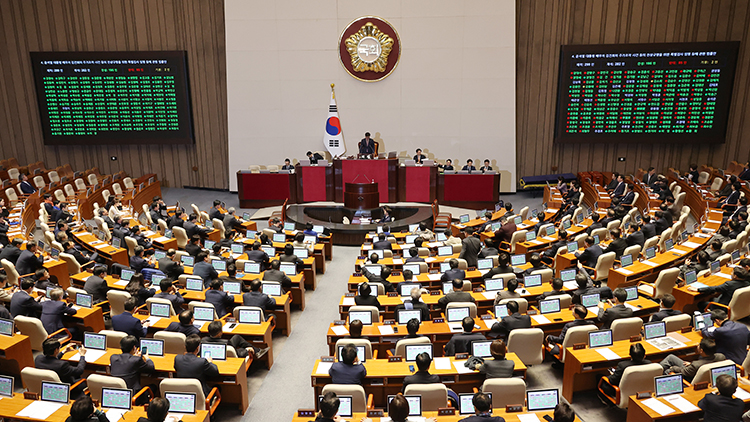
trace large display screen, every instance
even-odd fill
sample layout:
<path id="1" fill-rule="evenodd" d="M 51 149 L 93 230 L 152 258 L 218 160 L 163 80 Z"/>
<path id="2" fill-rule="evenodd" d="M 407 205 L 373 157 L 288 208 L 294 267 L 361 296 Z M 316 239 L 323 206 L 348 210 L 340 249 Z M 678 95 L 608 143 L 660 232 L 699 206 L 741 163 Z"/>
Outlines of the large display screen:
<path id="1" fill-rule="evenodd" d="M 739 44 L 738 42 L 712 43 L 626 44 L 608 45 L 565 45 L 561 50 L 555 142 L 724 142 Z"/>
<path id="2" fill-rule="evenodd" d="M 186 57 L 185 51 L 143 51 L 139 52 L 30 52 L 32 61 L 44 140 L 46 145 L 119 144 L 172 144 L 193 143 L 193 137 Z"/>

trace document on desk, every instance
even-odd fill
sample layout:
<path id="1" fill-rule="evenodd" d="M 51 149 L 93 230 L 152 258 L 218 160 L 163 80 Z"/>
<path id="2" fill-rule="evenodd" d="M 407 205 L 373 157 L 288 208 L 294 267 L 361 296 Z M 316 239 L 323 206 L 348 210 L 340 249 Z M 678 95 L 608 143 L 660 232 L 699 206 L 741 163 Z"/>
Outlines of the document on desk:
<path id="1" fill-rule="evenodd" d="M 740 387 L 737 387 L 736 392 L 735 390 L 734 396 L 743 400 L 744 401 L 750 399 L 750 392 L 747 391 Z"/>
<path id="2" fill-rule="evenodd" d="M 37 420 L 42 420 L 46 419 L 63 406 L 65 404 L 45 401 L 34 401 L 16 414 L 15 416 L 31 418 Z"/>
<path id="3" fill-rule="evenodd" d="M 593 349 L 595 350 L 603 357 L 608 360 L 614 360 L 621 359 L 619 355 L 607 347 L 603 347 L 601 348 L 597 348 Z"/>
<path id="4" fill-rule="evenodd" d="M 143 321 L 146 322 L 147 322 L 152 326 L 157 323 L 163 318 L 155 316 L 154 316 L 150 316 Z"/>
<path id="5" fill-rule="evenodd" d="M 591 307 L 587 308 L 587 310 L 595 315 L 598 315 L 599 310 L 598 306 L 593 306 L 595 307 Z"/>
<path id="6" fill-rule="evenodd" d="M 574 281 L 567 281 L 563 283 L 564 288 L 566 289 L 573 290 L 577 290 L 578 288 L 578 286 L 576 282 Z"/>
<path id="7" fill-rule="evenodd" d="M 551 321 L 544 315 L 532 315 L 531 318 L 538 324 L 549 324 Z"/>
<path id="8" fill-rule="evenodd" d="M 106 354 L 106 350 L 87 349 L 86 351 L 85 360 L 90 363 L 95 362 L 105 354 Z M 76 353 L 75 355 L 71 356 L 68 360 L 76 362 L 80 360 L 80 353 Z"/>
<path id="9" fill-rule="evenodd" d="M 436 281 L 441 279 L 442 275 L 443 274 L 437 273 L 439 274 L 428 274 L 427 276 L 430 281 Z"/>
<path id="10" fill-rule="evenodd" d="M 671 405 L 684 413 L 688 413 L 700 410 L 699 408 L 679 394 L 674 394 L 676 395 L 672 395 L 661 397 Z"/>
<path id="11" fill-rule="evenodd" d="M 347 335 L 349 334 L 348 329 L 344 326 L 339 325 L 337 326 L 333 326 L 331 329 L 335 334 L 340 336 Z"/>
<path id="12" fill-rule="evenodd" d="M 483 297 L 488 300 L 493 300 L 497 296 L 497 292 L 493 291 L 490 291 L 486 292 L 482 292 Z"/>
<path id="13" fill-rule="evenodd" d="M 118 422 L 128 410 L 122 409 L 109 408 L 105 413 L 106 416 L 109 421 L 110 422 Z"/>
<path id="14" fill-rule="evenodd" d="M 625 275 L 632 275 L 633 273 L 634 272 L 627 269 L 623 268 L 620 268 L 616 270 L 618 272 Z"/>
<path id="15" fill-rule="evenodd" d="M 425 258 L 425 260 L 426 263 L 431 263 L 437 260 L 435 259 L 437 258 L 432 257 L 429 257 Z"/>
<path id="16" fill-rule="evenodd" d="M 382 325 L 377 327 L 381 335 L 390 335 L 394 334 L 394 331 L 392 326 L 388 325 Z"/>
<path id="17" fill-rule="evenodd" d="M 440 241 L 436 242 L 430 242 L 428 243 L 428 247 L 433 248 L 440 247 L 438 246 L 443 246 L 443 242 L 439 242 Z"/>
<path id="18" fill-rule="evenodd" d="M 475 371 L 465 366 L 464 365 L 465 361 L 453 361 L 453 365 L 457 372 L 457 373 L 461 374 L 474 373 Z"/>
<path id="19" fill-rule="evenodd" d="M 437 357 L 433 360 L 435 367 L 436 370 L 449 370 L 451 367 L 451 363 L 450 358 L 446 357 Z"/>
<path id="20" fill-rule="evenodd" d="M 521 414 L 517 415 L 518 418 L 520 422 L 540 422 L 540 420 L 536 414 L 534 413 L 528 413 L 526 414 Z"/>
<path id="21" fill-rule="evenodd" d="M 401 258 L 396 258 L 392 259 L 393 263 L 393 264 L 397 265 L 400 265 L 404 263 L 404 260 Z"/>
<path id="22" fill-rule="evenodd" d="M 333 363 L 334 362 L 318 362 L 315 372 L 315 374 L 322 375 L 330 374 L 329 373 L 329 371 Z"/>
<path id="23" fill-rule="evenodd" d="M 688 241 L 687 241 L 682 244 L 682 245 L 689 248 L 694 249 L 700 248 L 703 245 L 694 242 Z"/>
<path id="24" fill-rule="evenodd" d="M 640 261 L 644 264 L 654 267 L 659 265 L 660 264 L 647 260 L 643 260 L 645 261 Z"/>
<path id="25" fill-rule="evenodd" d="M 153 240 L 160 243 L 164 243 L 169 241 L 170 240 L 169 238 L 164 236 L 159 236 L 161 237 L 154 238 Z"/>
<path id="26" fill-rule="evenodd" d="M 342 303 L 343 306 L 355 306 L 355 301 L 354 297 L 344 297 Z"/>
<path id="27" fill-rule="evenodd" d="M 627 303 L 624 303 L 625 306 L 630 309 L 634 312 L 636 312 L 640 310 L 642 308 L 638 308 L 638 307 L 633 305 L 626 302 Z"/>
<path id="28" fill-rule="evenodd" d="M 483 320 L 484 324 L 486 325 L 487 329 L 491 329 L 494 324 L 500 322 L 496 319 L 486 319 L 488 320 Z"/>
<path id="29" fill-rule="evenodd" d="M 542 241 L 535 239 L 527 242 L 534 245 L 538 245 L 543 243 Z"/>
<path id="30" fill-rule="evenodd" d="M 714 275 L 727 279 L 731 280 L 732 279 L 732 275 L 720 272 L 718 272 L 714 274 Z"/>
<path id="31" fill-rule="evenodd" d="M 551 242 L 555 240 L 555 238 L 549 236 L 545 236 L 541 238 L 545 240 L 546 241 Z"/>
<path id="32" fill-rule="evenodd" d="M 119 280 L 115 282 L 112 284 L 119 286 L 126 286 L 130 283 L 129 282 L 128 280 Z"/>
<path id="33" fill-rule="evenodd" d="M 656 398 L 651 398 L 646 400 L 641 401 L 642 404 L 648 407 L 660 415 L 664 416 L 675 412 L 675 410 L 669 406 L 665 404 Z"/>

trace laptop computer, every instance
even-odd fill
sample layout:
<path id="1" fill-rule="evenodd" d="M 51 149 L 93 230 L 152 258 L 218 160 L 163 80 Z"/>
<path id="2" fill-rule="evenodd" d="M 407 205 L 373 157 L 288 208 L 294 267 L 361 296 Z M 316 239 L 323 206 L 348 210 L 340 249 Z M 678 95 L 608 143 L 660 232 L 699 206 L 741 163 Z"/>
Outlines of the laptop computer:
<path id="1" fill-rule="evenodd" d="M 420 288 L 422 286 L 418 283 L 401 283 L 399 284 L 400 296 L 405 297 L 406 297 L 410 296 L 411 292 L 412 289 L 416 288 Z"/>
<path id="2" fill-rule="evenodd" d="M 711 377 L 712 385 L 716 387 L 716 379 L 721 375 L 728 375 L 733 378 L 737 379 L 737 367 L 733 364 L 717 367 L 711 369 Z"/>
<path id="3" fill-rule="evenodd" d="M 360 346 L 355 346 L 357 350 L 357 356 L 358 360 L 362 363 L 366 361 L 366 356 L 365 352 L 366 352 L 365 346 L 359 345 Z M 341 362 L 343 361 L 342 354 L 343 348 L 346 346 L 340 345 L 337 350 L 338 361 Z"/>
<path id="4" fill-rule="evenodd" d="M 282 272 L 288 276 L 295 276 L 297 273 L 296 265 L 295 263 L 291 263 L 283 262 L 284 263 L 280 263 L 280 269 Z"/>
<path id="5" fill-rule="evenodd" d="M 67 404 L 69 403 L 70 389 L 70 385 L 66 383 L 60 383 L 45 381 L 41 381 L 41 393 L 40 397 L 42 401 L 46 401 Z"/>
<path id="6" fill-rule="evenodd" d="M 163 392 L 164 396 L 169 402 L 170 406 L 168 412 L 172 413 L 189 414 L 196 414 L 196 393 Z"/>
<path id="7" fill-rule="evenodd" d="M 298 258 L 303 260 L 308 258 L 309 257 L 309 253 L 308 249 L 304 248 L 294 248 L 293 250 L 293 254 L 298 257 Z"/>
<path id="8" fill-rule="evenodd" d="M 237 243 L 233 243 L 231 244 L 230 245 L 230 250 L 233 255 L 240 255 L 244 253 L 244 245 L 242 244 Z M 208 249 L 212 249 L 207 246 L 206 247 Z"/>
<path id="9" fill-rule="evenodd" d="M 0 319 L 0 334 L 7 336 L 13 336 L 14 332 L 14 321 L 12 320 L 4 319 Z"/>
<path id="10" fill-rule="evenodd" d="M 274 243 L 285 243 L 286 239 L 286 235 L 283 233 L 274 233 L 272 239 Z"/>
<path id="11" fill-rule="evenodd" d="M 459 415 L 475 415 L 475 408 L 473 403 L 474 393 L 460 393 L 459 396 Z M 492 401 L 492 393 L 485 393 L 490 399 L 490 404 Z M 490 407 L 490 413 L 493 411 Z"/>
<path id="12" fill-rule="evenodd" d="M 528 242 L 529 241 L 536 239 L 536 232 L 534 231 L 528 231 L 526 234 L 525 240 Z"/>
<path id="13" fill-rule="evenodd" d="M 154 252 L 154 258 L 157 260 L 159 260 L 166 257 L 166 252 L 164 251 L 158 250 Z"/>
<path id="14" fill-rule="evenodd" d="M 421 322 L 421 310 L 415 309 L 409 310 L 403 309 L 397 311 L 396 315 L 398 324 L 403 325 L 407 324 L 411 319 L 415 319 Z"/>
<path id="15" fill-rule="evenodd" d="M 183 255 L 180 259 L 183 265 L 187 267 L 193 267 L 195 262 L 195 258 L 192 256 Z"/>
<path id="16" fill-rule="evenodd" d="M 527 391 L 527 410 L 531 412 L 547 410 L 553 410 L 559 403 L 559 394 L 558 389 L 546 389 L 544 390 Z"/>
<path id="17" fill-rule="evenodd" d="M 705 328 L 713 326 L 713 322 L 711 318 L 711 312 L 701 314 L 693 316 L 693 321 L 695 331 L 701 330 Z"/>
<path id="18" fill-rule="evenodd" d="M 213 267 L 217 272 L 221 272 L 226 271 L 226 261 L 224 261 L 220 259 L 212 259 L 211 263 Z"/>
<path id="19" fill-rule="evenodd" d="M 449 293 L 453 291 L 453 287 L 452 282 L 444 282 L 443 284 L 442 291 L 444 295 Z"/>
<path id="20" fill-rule="evenodd" d="M 588 332 L 589 348 L 603 347 L 607 347 L 613 344 L 612 330 L 599 330 L 595 331 Z"/>
<path id="21" fill-rule="evenodd" d="M 626 291 L 627 295 L 626 301 L 636 300 L 638 297 L 638 293 L 637 286 L 631 286 L 622 288 Z"/>
<path id="22" fill-rule="evenodd" d="M 494 315 L 496 319 L 501 319 L 508 316 L 509 314 L 507 307 L 507 304 L 499 304 L 494 306 Z"/>
<path id="23" fill-rule="evenodd" d="M 503 290 L 504 288 L 504 279 L 502 278 L 491 278 L 493 279 L 489 279 L 485 280 L 485 290 L 488 291 L 496 291 Z"/>
<path id="24" fill-rule="evenodd" d="M 404 395 L 409 405 L 409 415 L 407 416 L 412 416 L 417 417 L 422 415 L 421 395 Z M 390 401 L 396 396 L 392 395 L 388 395 L 387 398 L 388 407 L 390 407 Z M 389 413 L 390 415 L 390 409 L 388 409 Z"/>
<path id="25" fill-rule="evenodd" d="M 471 355 L 483 358 L 487 358 L 492 356 L 490 349 L 490 347 L 493 341 L 491 340 L 480 340 L 476 341 L 471 341 Z"/>
<path id="26" fill-rule="evenodd" d="M 257 324 L 261 324 L 261 311 L 256 309 L 240 309 L 238 312 L 238 320 L 240 323 Z"/>
<path id="27" fill-rule="evenodd" d="M 598 293 L 591 293 L 593 294 L 589 294 L 583 295 L 581 297 L 581 303 L 585 308 L 597 307 L 599 302 L 600 302 L 600 294 Z"/>
<path id="28" fill-rule="evenodd" d="M 266 294 L 270 296 L 282 296 L 283 293 L 281 285 L 282 284 L 270 282 L 263 282 L 261 286 L 262 290 L 262 293 Z"/>
<path id="29" fill-rule="evenodd" d="M 578 243 L 576 242 L 570 242 L 566 244 L 567 249 L 567 253 L 574 253 L 578 248 Z"/>
<path id="30" fill-rule="evenodd" d="M 227 345 L 222 343 L 201 343 L 200 348 L 200 356 L 204 358 L 210 357 L 214 360 L 225 361 L 226 357 Z"/>
<path id="31" fill-rule="evenodd" d="M 490 270 L 493 266 L 494 262 L 492 258 L 485 258 L 481 259 L 478 259 L 477 264 L 477 269 L 480 271 L 486 271 Z"/>
<path id="32" fill-rule="evenodd" d="M 158 339 L 148 338 L 140 338 L 140 345 L 141 353 L 144 354 L 148 353 L 151 356 L 164 356 L 164 340 Z"/>
<path id="33" fill-rule="evenodd" d="M 413 244 L 416 238 L 417 238 L 420 236 L 411 234 L 412 235 L 406 235 L 404 239 L 406 245 L 407 244 Z"/>
<path id="34" fill-rule="evenodd" d="M 349 311 L 349 321 L 360 320 L 363 325 L 372 325 L 372 313 L 368 311 Z"/>
<path id="35" fill-rule="evenodd" d="M 521 266 L 526 264 L 526 256 L 523 254 L 518 254 L 516 255 L 512 255 L 511 258 L 511 265 L 514 266 Z"/>
<path id="36" fill-rule="evenodd" d="M 154 302 L 150 304 L 149 309 L 150 316 L 162 318 L 169 318 L 171 314 L 172 306 L 171 304 L 167 304 L 157 303 Z"/>
<path id="37" fill-rule="evenodd" d="M 432 344 L 416 344 L 412 345 L 405 345 L 405 359 L 407 362 L 411 362 L 415 361 L 417 356 L 422 353 L 427 353 L 432 359 L 433 355 L 433 348 Z"/>
<path id="38" fill-rule="evenodd" d="M 293 222 L 285 222 L 283 228 L 286 231 L 295 231 L 296 229 L 295 223 Z"/>
<path id="39" fill-rule="evenodd" d="M 633 259 L 632 255 L 626 254 L 628 255 L 623 254 L 625 255 L 622 255 L 620 261 L 622 269 L 632 265 L 633 263 Z"/>
<path id="40" fill-rule="evenodd" d="M 540 274 L 536 274 L 532 275 L 528 275 L 524 277 L 523 282 L 524 287 L 527 288 L 541 286 L 542 284 L 542 275 Z"/>
<path id="41" fill-rule="evenodd" d="M 109 409 L 115 409 L 130 410 L 132 406 L 132 390 L 126 389 L 103 387 L 101 393 L 101 407 Z"/>
<path id="42" fill-rule="evenodd" d="M 553 313 L 560 312 L 560 300 L 556 298 L 554 299 L 549 299 L 543 300 L 539 302 L 540 312 L 542 314 Z"/>
<path id="43" fill-rule="evenodd" d="M 209 321 L 213 321 L 215 316 L 215 311 L 213 307 L 199 306 L 195 306 L 193 309 L 194 317 L 195 321 Z"/>
<path id="44" fill-rule="evenodd" d="M 260 274 L 261 270 L 261 266 L 260 263 L 254 262 L 246 262 L 244 266 L 244 272 L 250 274 Z"/>
<path id="45" fill-rule="evenodd" d="M 384 250 L 380 249 L 373 249 L 372 251 L 371 249 L 367 255 L 369 257 L 370 257 L 374 254 L 378 256 L 379 259 L 384 259 L 385 255 L 385 254 Z"/>
<path id="46" fill-rule="evenodd" d="M 7 397 L 12 398 L 14 391 L 14 378 L 9 376 L 0 375 L 0 397 Z"/>
<path id="47" fill-rule="evenodd" d="M 186 290 L 191 291 L 203 291 L 203 280 L 199 278 L 187 278 L 186 281 Z"/>
<path id="48" fill-rule="evenodd" d="M 574 281 L 577 273 L 577 271 L 575 268 L 571 269 L 562 270 L 560 276 L 563 282 Z"/>
<path id="49" fill-rule="evenodd" d="M 228 294 L 232 295 L 236 295 L 241 293 L 242 291 L 241 283 L 240 282 L 228 281 L 224 281 L 223 286 L 224 291 Z"/>
<path id="50" fill-rule="evenodd" d="M 466 317 L 470 317 L 470 311 L 469 307 L 456 307 L 447 309 L 446 314 L 447 322 L 460 322 Z"/>
<path id="51" fill-rule="evenodd" d="M 263 245 L 260 247 L 262 251 L 263 251 L 270 257 L 272 257 L 276 255 L 276 251 L 274 247 L 273 246 Z"/>
<path id="52" fill-rule="evenodd" d="M 644 255 L 647 260 L 650 259 L 654 258 L 656 254 L 656 248 L 654 247 L 650 247 L 645 250 Z"/>
<path id="53" fill-rule="evenodd" d="M 465 224 L 469 222 L 470 220 L 470 215 L 468 214 L 463 214 L 459 216 L 459 220 L 460 224 Z"/>
<path id="54" fill-rule="evenodd" d="M 444 273 L 450 269 L 450 263 L 448 262 L 444 262 L 440 263 L 440 272 L 443 273 Z"/>
<path id="55" fill-rule="evenodd" d="M 419 275 L 421 272 L 421 267 L 419 263 L 409 263 L 403 265 L 403 269 L 404 271 L 409 270 L 411 271 L 413 275 Z"/>
<path id="56" fill-rule="evenodd" d="M 660 397 L 668 395 L 677 394 L 682 394 L 684 390 L 683 383 L 682 375 L 674 375 L 658 376 L 654 378 L 655 389 L 655 393 L 656 397 Z"/>
<path id="57" fill-rule="evenodd" d="M 438 256 L 448 256 L 453 255 L 453 247 L 451 246 L 441 246 L 439 247 L 438 248 Z"/>

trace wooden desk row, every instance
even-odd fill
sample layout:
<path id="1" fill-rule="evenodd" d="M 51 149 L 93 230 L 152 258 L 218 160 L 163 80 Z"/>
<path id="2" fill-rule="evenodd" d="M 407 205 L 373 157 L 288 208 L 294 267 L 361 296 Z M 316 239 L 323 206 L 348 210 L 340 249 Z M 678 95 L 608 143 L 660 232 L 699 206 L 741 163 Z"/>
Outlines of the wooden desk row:
<path id="1" fill-rule="evenodd" d="M 523 416 L 534 414 L 541 422 L 546 415 L 551 418 L 553 415 L 553 411 L 524 412 L 514 413 L 505 412 L 505 409 L 493 409 L 492 416 L 497 416 L 501 417 L 507 422 L 520 422 L 529 421 Z M 438 412 L 422 412 L 422 418 L 435 418 L 439 422 L 457 422 L 471 415 L 460 415 L 457 413 L 453 416 L 444 416 L 438 415 Z M 352 417 L 348 420 L 355 421 L 359 421 L 366 417 L 366 413 L 354 413 Z M 309 417 L 303 417 L 295 415 L 291 422 L 308 422 L 312 419 Z M 581 422 L 580 418 L 576 417 L 575 422 Z M 378 422 L 378 418 L 372 418 L 373 422 Z M 187 420 L 183 422 L 193 422 Z M 382 422 L 384 419 L 380 419 Z"/>
<path id="2" fill-rule="evenodd" d="M 627 416 L 627 422 L 679 421 L 683 421 L 700 420 L 703 416 L 703 412 L 701 409 L 684 412 L 667 399 L 671 397 L 652 398 L 649 400 L 657 400 L 661 405 L 665 405 L 673 411 L 663 416 L 655 411 L 647 405 L 649 399 L 638 399 L 636 395 L 629 397 L 629 404 Z M 698 408 L 698 402 L 704 398 L 706 394 L 715 394 L 718 390 L 715 388 L 699 390 L 695 390 L 693 386 L 686 387 L 680 396 L 691 404 Z M 738 390 L 742 390 L 745 395 L 750 395 L 750 387 L 746 378 L 740 378 L 738 384 Z M 745 407 L 745 411 L 750 407 L 750 399 L 744 397 Z"/>

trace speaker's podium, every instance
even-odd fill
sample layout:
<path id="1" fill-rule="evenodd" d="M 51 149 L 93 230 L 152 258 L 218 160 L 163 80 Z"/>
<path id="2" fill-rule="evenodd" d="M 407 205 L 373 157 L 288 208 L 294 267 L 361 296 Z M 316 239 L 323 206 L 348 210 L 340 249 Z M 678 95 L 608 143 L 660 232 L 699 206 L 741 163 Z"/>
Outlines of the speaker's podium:
<path id="1" fill-rule="evenodd" d="M 378 183 L 372 182 L 374 183 L 345 183 L 344 196 L 344 207 L 352 209 L 371 209 L 379 207 L 379 196 Z"/>

